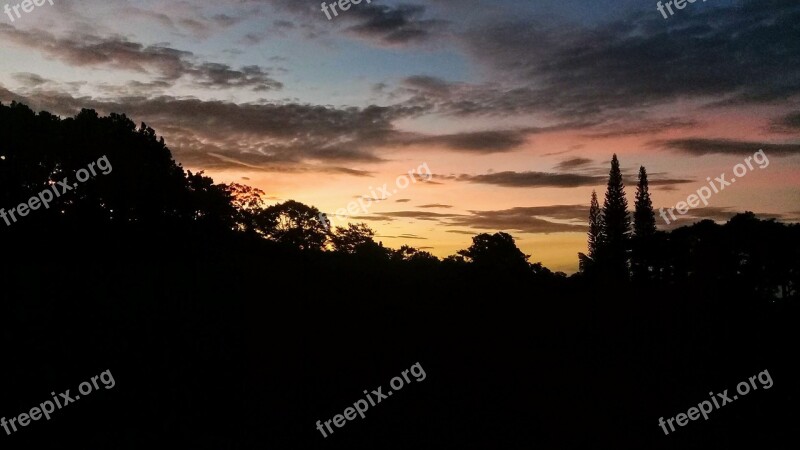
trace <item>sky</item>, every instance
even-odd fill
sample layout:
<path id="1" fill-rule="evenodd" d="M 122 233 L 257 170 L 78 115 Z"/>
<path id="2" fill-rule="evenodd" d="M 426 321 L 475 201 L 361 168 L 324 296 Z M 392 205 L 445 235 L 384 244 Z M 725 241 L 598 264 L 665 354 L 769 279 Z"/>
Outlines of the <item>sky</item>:
<path id="1" fill-rule="evenodd" d="M 88 107 L 103 114 L 122 113 L 157 130 L 184 169 L 204 172 L 218 182 L 247 184 L 265 190 L 269 205 L 291 199 L 312 205 L 334 217 L 335 223 L 364 222 L 377 231 L 377 239 L 394 248 L 407 244 L 443 257 L 468 247 L 474 234 L 504 231 L 513 235 L 522 251 L 552 270 L 577 271 L 577 253 L 586 251 L 586 221 L 592 189 L 603 199 L 611 156 L 617 153 L 624 174 L 629 205 L 633 205 L 637 171 L 646 166 L 655 209 L 674 207 L 723 174 L 730 184 L 675 219 L 657 216 L 658 228 L 666 230 L 706 218 L 722 222 L 742 210 L 788 222 L 800 221 L 800 4 L 795 0 L 715 0 L 687 3 L 665 19 L 652 0 L 494 0 L 362 1 L 327 17 L 318 1 L 292 0 L 185 1 L 55 0 L 25 10 L 14 0 L 0 17 L 0 102 L 16 100 L 67 118 Z M 427 175 L 409 180 L 411 169 Z"/>

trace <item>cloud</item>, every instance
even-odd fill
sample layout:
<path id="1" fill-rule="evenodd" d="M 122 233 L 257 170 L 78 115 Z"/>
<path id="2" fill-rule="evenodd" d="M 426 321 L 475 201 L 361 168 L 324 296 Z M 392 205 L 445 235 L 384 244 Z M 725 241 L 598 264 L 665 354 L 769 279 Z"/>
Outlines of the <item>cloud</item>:
<path id="1" fill-rule="evenodd" d="M 459 214 L 437 213 L 422 211 L 400 211 L 376 213 L 369 216 L 353 217 L 354 220 L 390 221 L 400 219 L 411 219 L 429 221 L 433 221 L 444 227 L 472 228 L 484 230 L 501 230 L 531 233 L 575 232 L 585 232 L 587 228 L 588 206 L 580 205 L 553 205 L 537 207 L 518 207 L 504 210 L 492 211 L 472 211 L 468 214 Z M 451 233 L 475 235 L 475 232 L 459 230 L 445 230 Z"/>
<path id="2" fill-rule="evenodd" d="M 127 18 L 141 18 L 156 24 L 179 35 L 185 35 L 181 32 L 186 30 L 196 37 L 201 38 L 208 38 L 215 30 L 223 30 L 241 22 L 245 19 L 244 15 L 237 17 L 225 14 L 217 14 L 210 17 L 205 16 L 196 8 L 177 7 L 171 10 L 170 15 L 128 5 L 119 9 L 119 14 Z"/>
<path id="3" fill-rule="evenodd" d="M 640 114 L 655 106 L 691 99 L 700 103 L 719 104 L 720 99 L 736 103 L 776 102 L 800 94 L 800 59 L 786 57 L 800 53 L 800 40 L 795 38 L 796 24 L 800 18 L 800 5 L 794 0 L 742 0 L 742 6 L 724 5 L 683 11 L 680 20 L 665 21 L 659 14 L 636 10 L 612 20 L 587 22 L 546 21 L 523 15 L 474 21 L 455 36 L 473 59 L 485 67 L 491 81 L 472 83 L 436 83 L 430 78 L 426 84 L 413 86 L 406 82 L 405 89 L 414 88 L 421 94 L 413 98 L 414 102 L 434 104 L 436 110 L 455 115 L 485 115 L 504 116 L 537 113 L 569 120 L 612 118 L 621 112 Z M 633 127 L 625 130 L 599 131 L 594 137 L 647 133 L 648 127 Z M 690 126 L 690 121 L 677 120 L 675 124 Z"/>
<path id="4" fill-rule="evenodd" d="M 16 73 L 12 74 L 13 78 L 24 86 L 29 87 L 35 87 L 51 82 L 51 80 L 44 78 L 37 74 L 31 73 Z"/>
<path id="5" fill-rule="evenodd" d="M 470 175 L 464 174 L 451 177 L 444 177 L 458 181 L 483 184 L 488 184 L 506 187 L 546 187 L 567 188 L 585 186 L 594 186 L 605 183 L 605 177 L 601 176 L 564 173 L 553 173 L 529 171 L 523 172 L 504 171 L 495 173 L 476 175 Z"/>
<path id="6" fill-rule="evenodd" d="M 73 96 L 67 93 L 40 89 L 21 94 L 12 92 L 0 86 L 0 100 L 17 100 L 57 114 L 72 116 L 84 108 L 94 109 L 104 114 L 115 112 L 128 114 L 136 122 L 145 121 L 167 138 L 167 142 L 177 160 L 197 168 L 244 168 L 269 171 L 283 171 L 287 170 L 329 172 L 362 176 L 368 175 L 370 171 L 353 166 L 359 163 L 378 163 L 384 160 L 374 154 L 375 149 L 394 140 L 397 133 L 391 122 L 412 112 L 401 108 L 370 106 L 363 108 L 339 108 L 293 103 L 270 104 L 211 101 L 162 95 L 154 98 L 138 97 L 126 97 L 115 100 L 107 100 Z"/>
<path id="7" fill-rule="evenodd" d="M 448 25 L 448 21 L 436 19 L 424 19 L 426 7 L 422 5 L 412 4 L 401 4 L 394 7 L 378 3 L 358 5 L 342 15 L 348 20 L 356 21 L 355 25 L 349 27 L 345 30 L 360 37 L 368 38 L 374 42 L 391 45 L 402 45 L 428 41 L 445 31 Z"/>
<path id="8" fill-rule="evenodd" d="M 446 230 L 447 233 L 461 234 L 470 235 L 475 235 L 479 233 L 476 231 L 456 230 Z"/>
<path id="9" fill-rule="evenodd" d="M 412 143 L 417 144 L 438 145 L 452 150 L 475 153 L 486 154 L 506 152 L 516 149 L 525 143 L 525 137 L 529 132 L 525 130 L 500 130 L 496 131 L 487 131 L 469 132 L 418 138 L 411 141 Z"/>
<path id="10" fill-rule="evenodd" d="M 800 111 L 796 111 L 786 115 L 780 118 L 773 121 L 769 130 L 784 133 L 797 133 L 800 129 Z"/>
<path id="11" fill-rule="evenodd" d="M 587 165 L 594 164 L 592 160 L 587 158 L 577 157 L 562 161 L 555 166 L 556 170 L 569 170 L 587 166 Z"/>
<path id="12" fill-rule="evenodd" d="M 428 238 L 417 236 L 419 235 L 409 234 L 401 234 L 397 236 L 381 235 L 376 235 L 376 237 L 383 238 L 393 238 L 406 239 L 427 240 Z"/>
<path id="13" fill-rule="evenodd" d="M 687 178 L 672 178 L 663 173 L 648 173 L 648 186 L 657 186 L 663 190 L 672 190 L 677 187 L 676 185 L 696 182 L 696 180 Z M 638 172 L 636 175 L 625 176 L 624 184 L 631 186 L 638 184 Z"/>
<path id="14" fill-rule="evenodd" d="M 445 97 L 451 93 L 450 83 L 442 79 L 436 77 L 421 75 L 406 77 L 401 83 L 413 91 L 416 91 L 441 97 Z"/>
<path id="15" fill-rule="evenodd" d="M 352 4 L 348 10 L 342 11 L 337 7 L 336 17 L 330 9 L 331 20 L 324 21 L 329 26 L 341 26 L 342 33 L 362 39 L 379 46 L 405 46 L 430 42 L 444 34 L 450 25 L 448 21 L 435 18 L 427 18 L 427 6 L 408 3 L 393 5 L 363 2 L 357 5 Z M 301 17 L 306 21 L 310 19 L 317 21 L 325 17 L 320 8 L 320 2 L 316 0 L 266 0 L 275 7 Z M 309 36 L 316 37 L 319 32 L 315 31 Z"/>
<path id="16" fill-rule="evenodd" d="M 419 208 L 444 208 L 446 209 L 454 207 L 452 205 L 438 204 L 427 204 L 425 205 L 420 205 L 416 207 Z"/>
<path id="17" fill-rule="evenodd" d="M 395 211 L 393 212 L 385 212 L 375 213 L 371 219 L 376 220 L 387 220 L 403 218 L 408 218 L 422 220 L 435 220 L 458 217 L 458 215 L 454 214 L 435 213 L 423 211 Z"/>
<path id="18" fill-rule="evenodd" d="M 585 223 L 588 216 L 588 206 L 578 205 L 554 205 L 541 207 L 518 207 L 504 210 L 486 211 L 471 211 L 472 215 L 465 217 L 456 217 L 449 221 L 451 225 L 481 229 L 512 231 L 530 233 L 579 232 L 584 232 L 589 228 Z"/>
<path id="19" fill-rule="evenodd" d="M 767 155 L 786 156 L 800 153 L 800 144 L 776 144 L 760 142 L 745 141 L 717 138 L 713 139 L 701 138 L 684 138 L 682 139 L 661 140 L 651 141 L 650 145 L 696 156 L 711 154 L 742 155 L 751 155 L 762 149 Z"/>
<path id="20" fill-rule="evenodd" d="M 269 77 L 268 73 L 263 69 L 256 65 L 245 66 L 238 70 L 234 70 L 229 66 L 225 64 L 213 63 L 203 63 L 188 72 L 196 78 L 196 84 L 206 87 L 217 89 L 239 87 L 245 88 L 250 87 L 254 91 L 261 91 L 278 90 L 282 88 L 283 84 Z"/>
<path id="21" fill-rule="evenodd" d="M 192 52 L 180 50 L 159 44 L 147 46 L 120 36 L 103 37 L 87 34 L 81 34 L 68 38 L 60 38 L 41 30 L 31 31 L 21 30 L 7 24 L 0 24 L 0 38 L 24 48 L 32 49 L 76 67 L 106 67 L 157 76 L 160 81 L 174 82 L 185 77 L 198 86 L 215 89 L 232 88 L 247 88 L 258 91 L 280 90 L 284 85 L 270 77 L 269 71 L 258 66 L 247 66 L 237 70 L 225 64 L 209 62 L 197 62 L 196 56 Z"/>
<path id="22" fill-rule="evenodd" d="M 598 127 L 596 131 L 591 131 L 584 135 L 589 138 L 605 138 L 626 137 L 644 135 L 651 135 L 665 132 L 677 129 L 682 129 L 696 127 L 700 124 L 697 120 L 688 119 L 677 117 L 672 118 L 652 119 L 630 118 L 623 122 L 615 121 L 608 122 Z"/>
<path id="23" fill-rule="evenodd" d="M 219 26 L 225 28 L 233 26 L 241 22 L 245 18 L 241 17 L 235 17 L 224 14 L 217 14 L 212 17 L 212 20 Z"/>
<path id="24" fill-rule="evenodd" d="M 507 171 L 482 174 L 434 175 L 434 179 L 483 184 L 514 188 L 563 188 L 590 187 L 607 184 L 608 170 L 599 166 L 593 167 L 586 167 L 591 161 L 580 158 L 575 158 L 579 161 L 566 160 L 567 165 L 571 165 L 580 172 L 563 173 L 528 171 L 523 172 Z M 648 180 L 649 186 L 671 186 L 693 182 L 694 180 L 686 178 L 671 177 L 664 173 L 650 173 Z M 637 185 L 638 179 L 638 171 L 624 176 L 624 183 L 629 186 Z"/>

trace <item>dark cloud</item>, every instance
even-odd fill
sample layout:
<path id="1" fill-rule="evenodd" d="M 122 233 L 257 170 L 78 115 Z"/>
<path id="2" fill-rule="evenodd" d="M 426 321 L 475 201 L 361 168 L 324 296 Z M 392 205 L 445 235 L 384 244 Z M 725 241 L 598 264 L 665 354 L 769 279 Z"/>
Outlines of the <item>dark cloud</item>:
<path id="1" fill-rule="evenodd" d="M 422 220 L 431 220 L 448 219 L 457 217 L 460 215 L 429 212 L 425 211 L 396 211 L 394 212 L 386 212 L 376 213 L 372 219 L 377 220 L 407 218 Z"/>
<path id="2" fill-rule="evenodd" d="M 587 158 L 577 157 L 562 161 L 555 166 L 556 170 L 569 170 L 587 166 L 593 164 L 592 160 Z"/>
<path id="3" fill-rule="evenodd" d="M 276 28 L 283 29 L 292 29 L 296 28 L 296 27 L 295 23 L 290 21 L 284 20 L 275 20 L 274 22 L 273 20 L 273 24 Z"/>
<path id="4" fill-rule="evenodd" d="M 684 139 L 658 140 L 650 142 L 651 145 L 696 156 L 711 154 L 746 155 L 750 155 L 762 149 L 767 155 L 784 156 L 792 155 L 800 153 L 800 144 L 776 144 L 760 142 L 744 141 L 724 139 L 686 138 Z"/>
<path id="5" fill-rule="evenodd" d="M 487 184 L 506 187 L 548 187 L 567 188 L 585 186 L 593 186 L 605 183 L 605 177 L 601 176 L 576 174 L 539 172 L 530 171 L 526 172 L 519 172 L 506 171 L 479 175 L 471 175 L 463 174 L 449 178 L 459 181 L 474 183 Z"/>
<path id="6" fill-rule="evenodd" d="M 429 40 L 445 31 L 448 25 L 447 21 L 435 19 L 425 19 L 426 6 L 411 4 L 401 4 L 394 7 L 378 3 L 367 4 L 363 3 L 342 14 L 348 20 L 355 20 L 356 24 L 347 28 L 347 31 L 380 43 L 394 45 L 424 42 Z"/>
<path id="7" fill-rule="evenodd" d="M 420 95 L 414 101 L 435 104 L 437 110 L 457 115 L 515 115 L 535 112 L 566 118 L 612 117 L 621 111 L 631 112 L 684 99 L 749 102 L 781 101 L 800 92 L 800 59 L 787 56 L 800 54 L 797 25 L 800 21 L 800 4 L 794 0 L 743 0 L 741 7 L 718 5 L 713 8 L 686 9 L 679 19 L 666 21 L 656 13 L 646 14 L 636 11 L 617 20 L 591 26 L 557 21 L 544 22 L 524 17 L 507 20 L 483 21 L 457 36 L 473 57 L 491 70 L 502 83 L 487 82 L 479 84 L 449 83 L 431 88 L 417 85 Z M 647 128 L 620 130 L 624 134 L 646 134 Z M 616 130 L 601 131 L 597 137 L 618 135 Z"/>
<path id="8" fill-rule="evenodd" d="M 15 73 L 11 75 L 14 79 L 26 87 L 36 87 L 46 83 L 51 82 L 51 80 L 44 78 L 37 74 L 31 73 Z"/>
<path id="9" fill-rule="evenodd" d="M 797 133 L 800 129 L 800 111 L 796 111 L 786 115 L 780 118 L 773 121 L 770 130 L 779 132 L 784 133 Z"/>
<path id="10" fill-rule="evenodd" d="M 420 75 L 405 78 L 402 83 L 407 87 L 413 90 L 442 97 L 447 96 L 450 92 L 450 84 L 444 80 L 436 77 Z"/>
<path id="11" fill-rule="evenodd" d="M 585 223 L 588 216 L 588 207 L 580 205 L 554 205 L 542 207 L 518 207 L 504 210 L 488 211 L 473 211 L 471 216 L 456 217 L 449 221 L 451 225 L 491 230 L 499 230 L 532 233 L 577 232 L 585 232 L 588 228 Z"/>
<path id="12" fill-rule="evenodd" d="M 411 201 L 410 199 L 397 199 L 396 202 L 401 203 L 405 203 Z"/>
<path id="13" fill-rule="evenodd" d="M 453 134 L 428 137 L 414 139 L 411 143 L 418 144 L 438 145 L 452 150 L 475 153 L 486 154 L 503 152 L 507 152 L 516 149 L 525 143 L 525 137 L 529 131 L 521 130 L 499 130 L 497 131 L 490 131 L 468 132 Z"/>
<path id="14" fill-rule="evenodd" d="M 533 171 L 521 172 L 507 171 L 475 175 L 470 174 L 450 175 L 434 175 L 434 179 L 439 179 L 516 188 L 560 188 L 589 187 L 603 185 L 607 182 L 608 169 L 598 167 L 583 167 L 584 173 L 575 172 L 569 173 L 537 172 Z M 663 173 L 651 173 L 648 182 L 650 186 L 672 186 L 692 182 L 692 179 L 670 177 Z M 624 176 L 625 185 L 634 186 L 638 180 L 638 170 L 636 174 L 632 173 Z"/>
<path id="15" fill-rule="evenodd" d="M 180 35 L 185 35 L 182 31 L 187 31 L 196 37 L 203 38 L 209 37 L 214 31 L 228 28 L 237 24 L 243 21 L 246 17 L 240 16 L 236 17 L 225 14 L 217 14 L 210 17 L 202 15 L 198 9 L 194 9 L 184 12 L 190 15 L 177 15 L 176 11 L 171 11 L 171 17 L 166 14 L 132 6 L 126 6 L 118 10 L 120 14 L 128 18 L 142 18 L 157 24 Z"/>
<path id="16" fill-rule="evenodd" d="M 658 187 L 663 190 L 670 190 L 677 189 L 677 185 L 696 182 L 696 180 L 685 178 L 678 178 L 660 177 L 664 174 L 648 174 L 648 186 Z M 638 182 L 638 175 L 625 177 L 625 185 L 635 186 Z"/>
<path id="17" fill-rule="evenodd" d="M 207 37 L 211 33 L 212 29 L 209 23 L 197 20 L 190 18 L 181 18 L 176 22 L 181 26 L 189 30 L 196 36 Z"/>
<path id="18" fill-rule="evenodd" d="M 159 80 L 149 83 L 132 81 L 122 86 L 104 85 L 99 88 L 117 98 L 113 100 L 74 96 L 62 91 L 43 89 L 34 84 L 22 95 L 10 92 L 2 98 L 22 100 L 36 108 L 70 116 L 85 108 L 94 108 L 102 113 L 123 112 L 139 121 L 145 120 L 166 136 L 175 154 L 188 164 L 211 168 L 226 165 L 264 170 L 279 170 L 276 165 L 292 163 L 375 163 L 384 161 L 374 153 L 377 149 L 400 145 L 437 144 L 451 150 L 484 153 L 507 151 L 523 142 L 525 135 L 540 131 L 535 129 L 471 132 L 438 136 L 425 136 L 396 130 L 394 123 L 400 119 L 419 116 L 422 110 L 416 107 L 401 106 L 336 107 L 293 103 L 237 103 L 160 95 L 145 97 L 140 93 L 157 92 L 170 86 L 168 81 Z M 210 78 L 202 83 L 235 85 L 241 79 L 233 76 L 222 66 L 207 66 L 203 68 Z M 360 169 L 347 170 L 340 167 L 337 172 L 363 176 L 367 171 Z M 26 74 L 23 79 L 37 82 L 44 79 L 34 74 Z M 486 182 L 499 177 L 494 173 Z"/>
<path id="19" fill-rule="evenodd" d="M 426 204 L 424 205 L 420 205 L 416 207 L 419 208 L 443 208 L 448 209 L 453 207 L 452 205 L 440 204 Z"/>
<path id="20" fill-rule="evenodd" d="M 227 65 L 210 62 L 199 62 L 193 53 L 161 45 L 146 46 L 119 36 L 105 37 L 83 34 L 68 38 L 60 38 L 42 30 L 32 31 L 21 30 L 7 24 L 0 24 L 0 38 L 21 47 L 32 49 L 76 67 L 107 67 L 158 76 L 160 81 L 174 82 L 185 76 L 196 84 L 208 88 L 247 88 L 257 91 L 278 90 L 284 85 L 270 77 L 269 71 L 258 66 L 247 66 L 237 70 Z"/>
<path id="21" fill-rule="evenodd" d="M 224 14 L 216 14 L 211 19 L 219 26 L 225 28 L 236 25 L 245 19 L 242 17 L 235 17 Z"/>
<path id="22" fill-rule="evenodd" d="M 578 205 L 553 205 L 540 207 L 520 207 L 495 211 L 470 211 L 470 214 L 450 214 L 419 211 L 400 211 L 379 213 L 369 216 L 352 219 L 378 221 L 404 219 L 411 219 L 433 221 L 444 227 L 465 227 L 486 230 L 500 230 L 531 233 L 575 232 L 585 232 L 587 228 L 585 224 L 588 213 L 588 206 Z M 474 235 L 475 232 L 456 230 L 446 230 L 453 233 Z"/>
<path id="23" fill-rule="evenodd" d="M 571 148 L 566 150 L 554 152 L 550 152 L 539 155 L 543 157 L 551 156 L 555 156 L 568 153 L 574 150 L 579 149 L 583 147 L 583 145 L 579 145 L 577 146 L 572 146 L 575 148 Z"/>
<path id="24" fill-rule="evenodd" d="M 409 239 L 421 240 L 425 240 L 429 239 L 427 238 L 412 234 L 401 234 L 397 236 L 380 235 L 376 235 L 376 237 L 383 238 L 392 238 Z"/>
<path id="25" fill-rule="evenodd" d="M 427 238 L 412 234 L 402 234 L 398 236 L 401 238 L 414 239 L 424 240 L 426 240 L 429 238 Z"/>
<path id="26" fill-rule="evenodd" d="M 352 198 L 365 200 L 369 200 L 372 202 L 379 202 L 387 199 L 382 198 L 379 198 L 375 197 L 365 196 L 361 195 L 363 196 L 355 196 Z"/>
<path id="27" fill-rule="evenodd" d="M 245 66 L 238 70 L 234 70 L 229 66 L 225 64 L 213 63 L 204 63 L 187 72 L 195 77 L 196 84 L 206 87 L 213 88 L 234 88 L 232 87 L 250 88 L 254 91 L 260 91 L 277 90 L 282 88 L 283 84 L 269 77 L 268 73 L 263 69 L 257 65 Z"/>
<path id="28" fill-rule="evenodd" d="M 40 109 L 67 116 L 74 115 L 83 108 L 93 108 L 104 114 L 112 112 L 125 113 L 136 122 L 145 121 L 166 137 L 168 144 L 179 161 L 200 168 L 247 168 L 255 170 L 282 171 L 290 170 L 329 172 L 363 176 L 371 172 L 353 167 L 344 167 L 339 164 L 375 163 L 383 161 L 373 153 L 374 149 L 394 140 L 396 133 L 391 122 L 412 113 L 402 108 L 372 106 L 364 108 L 338 108 L 294 103 L 272 104 L 235 103 L 163 96 L 153 98 L 139 97 L 125 97 L 115 101 L 76 97 L 62 92 L 35 90 L 21 95 L 0 87 L 0 100 L 17 100 Z"/>
<path id="29" fill-rule="evenodd" d="M 447 32 L 449 21 L 428 17 L 427 9 L 425 5 L 405 3 L 394 6 L 377 2 L 369 3 L 364 2 L 354 5 L 344 12 L 337 7 L 338 16 L 330 12 L 332 20 L 325 20 L 329 26 L 342 26 L 345 33 L 381 46 L 402 46 L 429 42 Z M 327 18 L 321 11 L 321 2 L 317 0 L 265 0 L 276 7 L 302 17 L 306 20 L 318 20 Z M 309 37 L 315 37 L 320 32 L 316 28 Z"/>
<path id="30" fill-rule="evenodd" d="M 464 227 L 482 230 L 505 231 L 529 233 L 585 232 L 587 228 L 588 206 L 582 205 L 552 205 L 535 207 L 518 207 L 502 210 L 478 211 L 472 211 L 468 214 L 459 214 L 437 213 L 422 211 L 401 211 L 377 213 L 368 216 L 352 217 L 353 220 L 385 221 L 392 221 L 402 219 L 422 220 L 435 222 L 440 226 L 447 228 L 457 227 L 461 229 L 449 229 L 445 232 L 460 234 L 473 235 L 478 232 L 463 230 Z"/>
<path id="31" fill-rule="evenodd" d="M 689 119 L 672 117 L 664 119 L 629 119 L 624 122 L 612 121 L 596 127 L 584 135 L 589 138 L 607 138 L 624 137 L 644 135 L 651 135 L 677 129 L 693 128 L 699 125 L 698 121 Z"/>
<path id="32" fill-rule="evenodd" d="M 172 19 L 166 14 L 130 6 L 120 9 L 120 13 L 128 17 L 142 17 L 158 24 L 168 29 L 177 30 L 177 27 Z"/>

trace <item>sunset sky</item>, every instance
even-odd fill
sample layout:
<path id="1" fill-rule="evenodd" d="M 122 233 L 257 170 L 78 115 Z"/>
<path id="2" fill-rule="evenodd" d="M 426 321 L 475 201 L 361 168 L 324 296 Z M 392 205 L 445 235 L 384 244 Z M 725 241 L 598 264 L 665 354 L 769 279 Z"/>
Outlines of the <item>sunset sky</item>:
<path id="1" fill-rule="evenodd" d="M 444 257 L 470 245 L 472 235 L 483 232 L 509 231 L 524 252 L 553 270 L 576 271 L 577 253 L 585 251 L 588 202 L 594 188 L 602 198 L 612 154 L 617 153 L 625 175 L 630 206 L 639 165 L 647 167 L 655 208 L 672 207 L 724 172 L 730 180 L 734 167 L 762 148 L 770 165 L 754 169 L 676 222 L 678 226 L 707 217 L 722 222 L 736 212 L 750 210 L 765 218 L 800 221 L 800 4 L 795 0 L 711 0 L 692 3 L 665 20 L 652 0 L 494 0 L 362 1 L 328 21 L 318 1 L 288 0 L 189 1 L 56 0 L 15 16 L 0 15 L 0 101 L 22 100 L 34 109 L 71 117 L 82 108 L 125 114 L 156 129 L 185 169 L 202 170 L 219 182 L 239 182 L 263 189 L 272 203 L 293 199 L 332 213 L 385 184 L 393 194 L 350 219 L 369 223 L 387 247 L 408 244 Z M 431 169 L 432 179 L 397 190 L 396 178 L 425 163 Z M 658 216 L 659 229 L 669 228 Z"/>

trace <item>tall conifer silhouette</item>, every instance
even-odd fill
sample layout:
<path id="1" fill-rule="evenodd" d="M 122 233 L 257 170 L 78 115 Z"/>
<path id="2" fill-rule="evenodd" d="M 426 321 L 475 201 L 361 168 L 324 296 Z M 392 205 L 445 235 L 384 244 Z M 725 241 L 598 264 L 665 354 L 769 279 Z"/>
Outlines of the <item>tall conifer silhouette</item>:
<path id="1" fill-rule="evenodd" d="M 596 191 L 592 190 L 589 214 L 588 248 L 588 255 L 581 253 L 578 254 L 579 260 L 579 270 L 584 273 L 589 274 L 593 274 L 597 273 L 595 269 L 599 266 L 601 250 L 604 244 L 604 234 L 603 215 L 597 197 Z"/>
<path id="2" fill-rule="evenodd" d="M 604 239 L 603 215 L 597 197 L 596 191 L 592 191 L 589 215 L 588 250 L 588 255 L 591 259 L 596 261 L 598 258 L 598 248 L 602 247 Z"/>
<path id="3" fill-rule="evenodd" d="M 617 156 L 615 153 L 612 158 L 607 190 L 603 208 L 603 217 L 605 233 L 604 243 L 601 248 L 604 270 L 607 275 L 616 280 L 628 278 L 627 252 L 631 233 L 631 226 L 627 201 L 624 190 L 624 184 Z"/>
<path id="4" fill-rule="evenodd" d="M 631 248 L 631 269 L 634 280 L 639 281 L 645 281 L 651 278 L 652 252 L 649 250 L 652 246 L 652 238 L 656 233 L 655 215 L 652 204 L 649 192 L 647 173 L 645 167 L 641 166 L 639 172 L 638 182 L 635 200 L 633 233 L 634 235 Z"/>
<path id="5" fill-rule="evenodd" d="M 645 237 L 653 235 L 656 231 L 655 216 L 649 192 L 647 173 L 645 167 L 641 165 L 639 172 L 638 183 L 635 200 L 634 223 L 634 236 L 639 237 Z"/>

